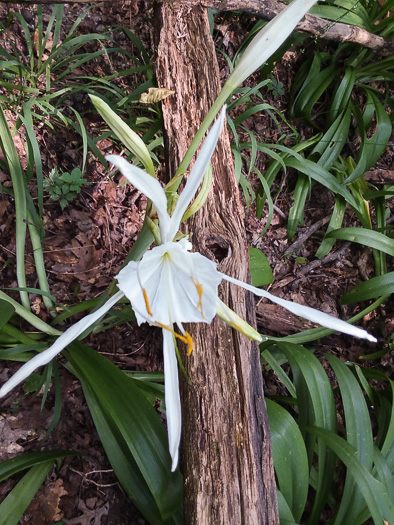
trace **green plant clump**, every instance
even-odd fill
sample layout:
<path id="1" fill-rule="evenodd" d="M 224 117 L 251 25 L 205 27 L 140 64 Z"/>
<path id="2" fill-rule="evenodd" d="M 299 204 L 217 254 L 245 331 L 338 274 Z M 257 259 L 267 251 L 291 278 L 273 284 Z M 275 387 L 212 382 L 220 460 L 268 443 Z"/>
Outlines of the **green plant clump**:
<path id="1" fill-rule="evenodd" d="M 80 193 L 83 185 L 89 184 L 87 180 L 82 177 L 82 171 L 78 168 L 74 168 L 71 173 L 65 172 L 60 175 L 59 174 L 58 168 L 54 167 L 49 174 L 49 178 L 44 180 L 44 189 L 48 191 L 53 201 L 58 201 L 63 211 L 68 205 L 68 204 L 76 199 Z"/>

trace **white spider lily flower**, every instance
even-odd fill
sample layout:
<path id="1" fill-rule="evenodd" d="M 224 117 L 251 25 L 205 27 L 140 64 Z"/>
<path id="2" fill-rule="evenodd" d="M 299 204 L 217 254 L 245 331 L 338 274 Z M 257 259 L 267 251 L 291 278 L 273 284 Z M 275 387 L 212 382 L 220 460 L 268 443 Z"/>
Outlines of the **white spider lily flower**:
<path id="1" fill-rule="evenodd" d="M 170 452 L 173 460 L 172 469 L 177 467 L 179 445 L 181 433 L 180 402 L 177 373 L 169 363 L 170 359 L 176 367 L 174 336 L 188 344 L 190 353 L 193 348 L 193 342 L 190 336 L 183 328 L 183 323 L 194 322 L 203 322 L 210 323 L 217 313 L 232 326 L 238 329 L 250 338 L 261 342 L 262 338 L 257 333 L 221 302 L 218 296 L 218 286 L 223 279 L 269 299 L 297 315 L 317 323 L 325 327 L 372 341 L 377 340 L 363 330 L 322 312 L 305 306 L 278 298 L 267 292 L 230 277 L 218 271 L 215 263 L 198 253 L 191 253 L 192 244 L 185 238 L 177 242 L 172 242 L 178 231 L 182 217 L 191 200 L 197 191 L 216 145 L 224 119 L 225 107 L 219 118 L 213 126 L 204 144 L 171 217 L 167 214 L 165 192 L 159 183 L 142 170 L 130 164 L 119 156 L 107 156 L 107 160 L 115 165 L 128 180 L 152 201 L 158 213 L 162 244 L 145 253 L 141 260 L 130 262 L 117 276 L 119 288 L 130 301 L 136 314 L 138 323 L 146 322 L 163 328 L 165 370 L 171 370 L 170 374 L 165 371 L 165 393 Z M 177 325 L 182 335 L 173 332 L 173 324 Z"/>
<path id="2" fill-rule="evenodd" d="M 218 296 L 218 286 L 223 279 L 269 299 L 295 314 L 329 328 L 372 341 L 377 340 L 363 330 L 317 310 L 273 296 L 267 292 L 219 272 L 215 263 L 198 253 L 191 253 L 192 244 L 185 238 L 177 242 L 173 241 L 178 231 L 183 216 L 203 178 L 218 140 L 225 117 L 225 107 L 210 131 L 171 216 L 167 213 L 167 201 L 164 189 L 157 180 L 141 169 L 131 165 L 121 157 L 110 155 L 106 159 L 114 164 L 131 183 L 151 200 L 157 210 L 162 244 L 146 252 L 140 261 L 131 261 L 119 273 L 117 277 L 120 292 L 108 301 L 101 309 L 87 317 L 68 330 L 47 350 L 26 364 L 0 390 L 1 397 L 31 373 L 36 367 L 46 363 L 111 307 L 115 300 L 125 295 L 130 301 L 139 324 L 145 322 L 162 328 L 165 378 L 165 396 L 170 455 L 172 459 L 172 471 L 177 468 L 181 430 L 181 412 L 175 338 L 187 343 L 189 354 L 193 348 L 192 337 L 183 329 L 183 323 L 194 322 L 210 323 L 216 314 L 250 338 L 261 341 L 261 336 L 221 302 Z M 173 330 L 174 323 L 179 328 L 180 334 Z"/>
<path id="3" fill-rule="evenodd" d="M 124 296 L 128 297 L 135 312 L 138 323 L 146 322 L 163 328 L 163 343 L 165 378 L 165 391 L 170 455 L 172 459 L 172 471 L 177 468 L 181 430 L 181 409 L 179 393 L 177 361 L 174 339 L 176 337 L 188 344 L 191 352 L 192 342 L 190 335 L 183 330 L 182 322 L 210 322 L 216 314 L 216 301 L 221 278 L 216 269 L 216 265 L 198 253 L 190 253 L 191 244 L 186 238 L 176 243 L 171 242 L 177 233 L 183 216 L 204 176 L 217 143 L 225 117 L 225 107 L 220 116 L 207 136 L 172 216 L 167 213 L 167 199 L 164 191 L 157 179 L 117 156 L 108 156 L 107 160 L 115 164 L 130 181 L 154 203 L 159 218 L 161 239 L 163 244 L 145 253 L 141 261 L 129 263 L 117 276 L 120 290 L 95 312 L 82 319 L 67 330 L 46 350 L 38 354 L 22 366 L 0 389 L 0 398 L 4 396 L 25 379 L 37 368 L 47 364 L 68 345 L 82 334 Z M 173 332 L 173 323 L 176 323 L 182 335 Z"/>

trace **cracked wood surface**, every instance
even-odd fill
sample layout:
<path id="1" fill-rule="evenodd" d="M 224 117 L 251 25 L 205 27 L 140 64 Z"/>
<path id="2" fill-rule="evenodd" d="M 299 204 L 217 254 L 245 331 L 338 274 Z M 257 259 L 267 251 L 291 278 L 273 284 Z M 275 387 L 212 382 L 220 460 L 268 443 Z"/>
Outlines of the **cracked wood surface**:
<path id="1" fill-rule="evenodd" d="M 230 328 L 218 318 L 210 325 L 201 323 L 188 326 L 196 345 L 192 355 L 186 358 L 186 348 L 180 349 L 190 384 L 180 375 L 183 419 L 182 468 L 185 479 L 185 523 L 202 525 L 238 523 L 262 525 L 278 523 L 275 482 L 271 454 L 270 436 L 264 399 L 258 347 L 241 334 Z M 156 72 L 159 86 L 176 91 L 162 104 L 166 141 L 168 178 L 173 176 L 195 133 L 220 89 L 218 66 L 205 8 L 177 7 L 176 2 L 160 5 L 158 15 L 160 31 Z M 242 280 L 248 280 L 248 260 L 244 224 L 244 212 L 239 197 L 227 131 L 222 133 L 212 160 L 213 170 L 213 185 L 206 204 L 188 223 L 195 249 L 218 263 L 220 270 Z M 220 298 L 241 316 L 255 324 L 254 299 L 242 289 L 223 283 L 220 288 Z"/>

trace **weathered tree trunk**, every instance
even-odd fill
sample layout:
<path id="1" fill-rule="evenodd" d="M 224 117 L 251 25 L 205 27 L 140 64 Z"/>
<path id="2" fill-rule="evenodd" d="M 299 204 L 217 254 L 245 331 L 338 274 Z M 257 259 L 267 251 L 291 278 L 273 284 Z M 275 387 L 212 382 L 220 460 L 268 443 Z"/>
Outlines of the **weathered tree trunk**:
<path id="1" fill-rule="evenodd" d="M 264 399 L 258 347 L 241 334 L 232 329 L 216 318 L 211 325 L 201 324 L 189 326 L 196 347 L 191 356 L 187 358 L 183 348 L 182 357 L 191 385 L 181 375 L 181 391 L 183 420 L 182 465 L 185 481 L 185 523 L 202 525 L 241 524 L 258 525 L 279 523 L 277 512 L 275 483 L 271 454 L 270 436 Z M 206 113 L 220 90 L 219 72 L 205 8 L 179 7 L 172 1 L 159 6 L 159 20 L 160 28 L 157 67 L 158 85 L 176 92 L 162 103 L 168 153 L 168 175 L 172 176 Z M 212 161 L 213 171 L 213 186 L 206 204 L 188 225 L 196 249 L 218 263 L 220 270 L 243 280 L 248 278 L 248 261 L 243 220 L 244 216 L 239 197 L 227 132 L 223 132 Z M 242 289 L 223 284 L 220 289 L 220 298 L 242 317 L 254 323 L 254 302 Z"/>

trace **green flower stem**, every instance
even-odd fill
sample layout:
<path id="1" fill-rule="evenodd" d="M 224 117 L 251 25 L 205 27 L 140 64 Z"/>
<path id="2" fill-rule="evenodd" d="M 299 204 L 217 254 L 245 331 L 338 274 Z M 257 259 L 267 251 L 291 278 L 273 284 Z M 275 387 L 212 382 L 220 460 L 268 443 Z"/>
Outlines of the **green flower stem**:
<path id="1" fill-rule="evenodd" d="M 45 333 L 49 335 L 57 336 L 62 334 L 62 332 L 52 327 L 43 321 L 35 315 L 29 310 L 11 298 L 5 293 L 0 291 L 0 299 L 6 301 L 12 305 L 15 309 L 16 314 L 23 318 L 38 330 Z"/>
<path id="2" fill-rule="evenodd" d="M 182 180 L 181 176 L 186 172 L 194 155 L 203 139 L 206 132 L 223 105 L 231 94 L 234 88 L 229 86 L 225 89 L 222 89 L 209 111 L 193 139 L 184 157 L 179 166 L 174 178 L 174 182 L 166 188 L 166 192 L 176 192 Z"/>
<path id="3" fill-rule="evenodd" d="M 29 232 L 32 244 L 33 249 L 33 253 L 40 289 L 45 292 L 50 293 L 50 291 L 46 273 L 41 239 L 36 227 L 33 222 L 33 219 L 29 211 L 27 211 L 28 224 Z M 49 311 L 52 311 L 53 304 L 50 298 L 44 295 L 43 294 L 42 298 L 45 305 Z"/>

